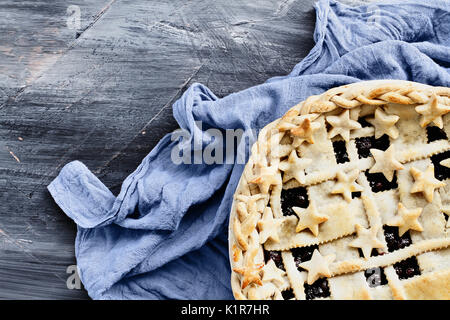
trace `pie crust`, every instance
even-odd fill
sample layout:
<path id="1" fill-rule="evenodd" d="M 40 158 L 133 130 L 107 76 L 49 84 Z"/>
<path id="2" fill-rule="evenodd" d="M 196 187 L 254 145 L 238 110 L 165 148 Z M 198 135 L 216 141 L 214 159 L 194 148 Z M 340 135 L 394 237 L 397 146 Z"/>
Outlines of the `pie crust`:
<path id="1" fill-rule="evenodd" d="M 229 242 L 232 290 L 236 299 L 450 299 L 450 218 L 449 170 L 450 146 L 450 88 L 397 80 L 375 80 L 355 83 L 331 89 L 320 95 L 312 96 L 291 108 L 283 117 L 272 122 L 260 131 L 235 192 L 229 223 Z"/>

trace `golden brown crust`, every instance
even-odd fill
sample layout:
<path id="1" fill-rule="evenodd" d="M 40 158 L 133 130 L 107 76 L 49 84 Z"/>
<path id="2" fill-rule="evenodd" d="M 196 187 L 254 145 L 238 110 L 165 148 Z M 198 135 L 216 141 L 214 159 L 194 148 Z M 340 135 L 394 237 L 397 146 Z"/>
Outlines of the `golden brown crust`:
<path id="1" fill-rule="evenodd" d="M 422 276 L 416 277 L 406 282 L 404 286 L 404 290 L 406 295 L 408 299 L 421 300 L 450 300 L 450 270 L 443 270 L 445 271 L 428 274 Z"/>
<path id="2" fill-rule="evenodd" d="M 430 86 L 406 81 L 390 80 L 379 80 L 355 83 L 331 89 L 320 95 L 312 96 L 288 110 L 283 117 L 269 124 L 261 130 L 257 142 L 251 147 L 251 154 L 235 193 L 236 197 L 231 210 L 229 236 L 231 262 L 233 270 L 231 285 L 236 299 L 257 298 L 280 298 L 281 287 L 262 279 L 264 272 L 261 267 L 264 263 L 263 248 L 270 250 L 281 250 L 286 270 L 286 278 L 297 299 L 305 299 L 302 287 L 307 278 L 307 271 L 298 272 L 292 259 L 289 249 L 294 247 L 330 243 L 344 243 L 345 247 L 336 247 L 339 259 L 330 265 L 332 276 L 340 279 L 341 275 L 354 275 L 373 267 L 385 267 L 388 284 L 387 293 L 380 296 L 398 299 L 414 299 L 421 295 L 416 290 L 432 296 L 448 297 L 449 283 L 442 280 L 444 289 L 424 289 L 425 285 L 437 286 L 445 270 L 432 271 L 408 280 L 399 280 L 392 265 L 411 256 L 417 256 L 425 252 L 442 249 L 450 245 L 444 221 L 423 224 L 423 232 L 417 227 L 413 228 L 414 243 L 410 247 L 380 256 L 367 259 L 355 257 L 348 247 L 358 224 L 362 234 L 366 227 L 376 225 L 380 237 L 382 233 L 381 225 L 399 218 L 377 206 L 395 208 L 400 200 L 412 212 L 419 212 L 414 208 L 427 206 L 419 219 L 434 219 L 439 213 L 442 190 L 448 190 L 445 183 L 433 182 L 433 191 L 426 183 L 423 188 L 411 188 L 415 181 L 409 173 L 413 164 L 422 172 L 431 164 L 430 157 L 450 149 L 448 141 L 443 140 L 427 143 L 423 127 L 434 124 L 448 132 L 446 115 L 450 110 L 450 88 Z M 392 153 L 386 155 L 380 154 L 378 159 L 392 165 L 392 169 L 378 168 L 391 177 L 391 171 L 400 170 L 399 193 L 374 194 L 363 191 L 362 199 L 352 199 L 336 192 L 335 180 L 339 171 L 348 173 L 355 168 L 353 161 L 357 155 L 353 139 L 374 134 L 373 128 L 362 128 L 356 121 L 358 116 L 372 115 L 381 108 L 385 112 L 378 114 L 377 130 L 388 134 L 393 141 Z M 282 188 L 307 186 L 310 198 L 324 200 L 322 205 L 337 208 L 341 206 L 351 206 L 353 214 L 342 220 L 332 218 L 320 224 L 315 237 L 308 229 L 296 233 L 296 217 L 283 217 L 279 200 Z M 281 170 L 290 170 L 287 162 L 280 166 L 281 160 L 292 154 L 292 150 L 297 150 L 301 158 L 314 160 L 305 171 L 306 175 L 286 182 L 282 179 Z M 367 288 L 360 276 L 350 277 L 346 281 L 356 281 L 354 288 L 360 288 L 347 296 L 337 289 L 342 280 L 333 282 L 331 296 L 370 298 L 380 293 Z M 336 165 L 330 139 L 343 138 L 348 144 L 350 162 Z M 367 189 L 369 185 L 363 171 L 372 168 L 376 162 L 370 157 L 356 161 L 360 173 L 356 181 Z M 265 211 L 267 221 L 276 221 L 277 227 L 269 228 L 273 234 L 264 236 L 260 242 L 258 222 Z M 328 116 L 340 128 L 330 133 L 325 125 Z M 345 227 L 327 228 L 327 222 L 334 221 Z M 251 205 L 240 196 L 257 196 Z M 375 199 L 381 196 L 386 196 L 384 203 L 378 203 Z M 391 204 L 390 196 L 398 197 Z M 271 208 L 270 212 L 263 208 Z"/>

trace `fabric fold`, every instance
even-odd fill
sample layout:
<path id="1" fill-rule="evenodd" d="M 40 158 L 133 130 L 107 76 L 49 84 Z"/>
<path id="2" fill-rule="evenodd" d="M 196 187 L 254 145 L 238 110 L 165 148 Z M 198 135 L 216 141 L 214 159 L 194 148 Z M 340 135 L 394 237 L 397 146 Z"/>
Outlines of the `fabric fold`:
<path id="1" fill-rule="evenodd" d="M 420 1 L 385 2 L 359 6 L 349 6 L 330 0 L 320 0 L 315 4 L 317 18 L 314 39 L 316 44 L 309 54 L 288 75 L 271 78 L 265 83 L 219 99 L 203 84 L 196 83 L 189 87 L 173 106 L 173 114 L 180 127 L 175 133 L 166 135 L 144 159 L 137 169 L 123 182 L 120 194 L 116 198 L 84 165 L 77 161 L 67 164 L 48 188 L 58 206 L 79 225 L 75 248 L 81 279 L 90 296 L 95 299 L 232 299 L 227 245 L 228 217 L 234 193 L 250 149 L 251 139 L 242 139 L 233 146 L 233 162 L 205 162 L 205 151 L 218 136 L 226 137 L 227 130 L 258 131 L 267 124 L 283 115 L 289 108 L 311 95 L 319 94 L 330 88 L 362 80 L 389 79 L 411 80 L 438 86 L 450 86 L 450 41 L 448 34 L 450 23 L 450 4 L 444 0 L 422 5 Z M 186 147 L 191 157 L 191 162 L 174 163 L 174 156 Z M 238 150 L 244 150 L 243 162 L 238 161 Z M 224 143 L 220 149 L 225 155 L 228 151 Z"/>
<path id="2" fill-rule="evenodd" d="M 100 226 L 109 222 L 114 216 L 110 210 L 113 204 L 115 197 L 105 185 L 82 163 L 78 161 L 73 161 L 63 167 L 60 173 L 51 183 L 48 188 L 55 201 L 66 214 L 78 225 L 84 228 L 92 228 Z"/>

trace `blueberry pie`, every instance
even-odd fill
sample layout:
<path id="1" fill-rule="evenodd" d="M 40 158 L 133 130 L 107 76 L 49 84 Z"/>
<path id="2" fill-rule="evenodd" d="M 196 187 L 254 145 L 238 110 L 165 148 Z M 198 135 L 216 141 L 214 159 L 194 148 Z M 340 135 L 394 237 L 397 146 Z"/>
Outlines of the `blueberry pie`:
<path id="1" fill-rule="evenodd" d="M 310 97 L 292 108 L 281 118 L 269 124 L 261 130 L 242 175 L 234 196 L 229 228 L 229 246 L 232 271 L 231 283 L 235 299 L 450 299 L 450 149 L 450 88 L 430 86 L 406 81 L 387 80 L 361 82 L 334 88 L 320 95 Z"/>

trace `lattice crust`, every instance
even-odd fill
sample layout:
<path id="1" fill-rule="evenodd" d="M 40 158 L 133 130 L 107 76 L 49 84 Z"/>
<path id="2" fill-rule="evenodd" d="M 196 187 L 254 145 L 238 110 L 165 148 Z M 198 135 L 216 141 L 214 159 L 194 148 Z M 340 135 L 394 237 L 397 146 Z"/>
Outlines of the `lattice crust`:
<path id="1" fill-rule="evenodd" d="M 230 217 L 229 242 L 232 270 L 231 283 L 235 299 L 450 299 L 450 193 L 450 144 L 448 138 L 450 134 L 450 88 L 436 87 L 406 81 L 387 80 L 362 82 L 331 89 L 321 95 L 313 96 L 293 107 L 281 118 L 269 124 L 261 130 L 236 190 Z"/>

